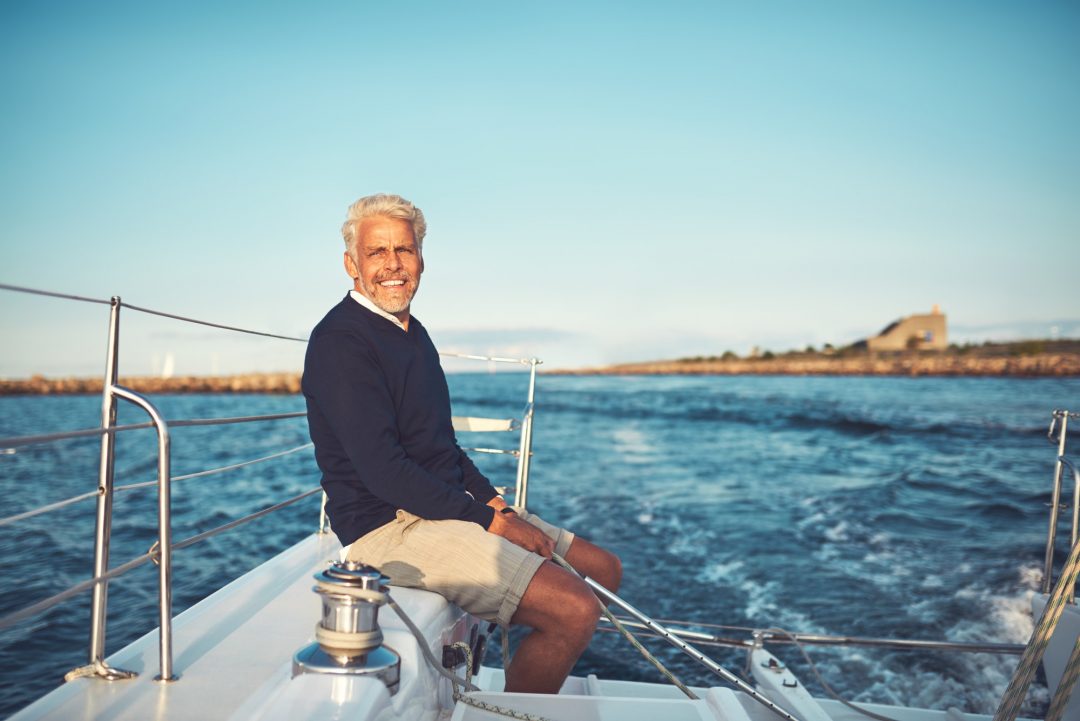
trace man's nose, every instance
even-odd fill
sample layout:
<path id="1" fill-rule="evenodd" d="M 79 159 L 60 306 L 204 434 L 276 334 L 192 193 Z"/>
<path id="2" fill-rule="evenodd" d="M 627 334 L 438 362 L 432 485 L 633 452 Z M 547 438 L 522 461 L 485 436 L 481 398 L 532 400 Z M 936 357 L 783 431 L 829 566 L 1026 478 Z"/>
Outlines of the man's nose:
<path id="1" fill-rule="evenodd" d="M 387 264 L 388 269 L 395 270 L 401 267 L 401 263 L 399 255 L 396 251 L 390 251 Z"/>

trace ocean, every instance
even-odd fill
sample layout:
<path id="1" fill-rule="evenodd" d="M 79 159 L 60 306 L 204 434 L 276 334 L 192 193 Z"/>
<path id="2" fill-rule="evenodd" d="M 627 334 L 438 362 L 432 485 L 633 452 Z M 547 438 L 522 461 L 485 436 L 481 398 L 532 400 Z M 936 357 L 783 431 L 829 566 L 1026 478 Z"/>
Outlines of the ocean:
<path id="1" fill-rule="evenodd" d="M 818 633 L 904 638 L 1025 643 L 1031 632 L 1029 601 L 1040 580 L 1055 449 L 1045 439 L 1051 408 L 1080 408 L 1080 379 L 569 376 L 539 377 L 529 508 L 619 553 L 624 565 L 623 598 L 658 618 Z M 848 699 L 992 713 L 1016 664 L 1014 656 L 813 647 L 809 652 L 826 680 Z M 88 501 L 0 528 L 0 616 L 88 578 L 93 565 L 94 501 Z M 88 592 L 13 628 L 0 631 L 0 716 L 10 714 L 62 682 L 63 673 L 86 662 L 90 601 Z M 173 484 L 174 539 L 183 539 L 318 485 L 318 474 L 310 449 L 267 462 Z M 318 496 L 174 554 L 174 610 L 178 613 L 317 528 Z M 82 439 L 0 451 L 2 517 L 96 489 L 99 441 Z M 173 430 L 173 475 L 229 465 L 307 443 L 304 419 Z M 97 426 L 101 398 L 82 396 L 0 397 L 0 437 Z M 110 584 L 107 648 L 112 652 L 156 627 L 156 574 L 148 564 Z M 511 373 L 450 375 L 455 414 L 511 417 L 522 408 L 527 377 Z M 166 418 L 211 418 L 304 410 L 298 396 L 188 395 L 154 398 Z M 113 526 L 112 566 L 146 552 L 154 540 L 156 492 L 150 488 L 117 494 Z M 613 634 L 598 634 L 574 673 L 655 682 L 658 674 Z M 117 445 L 117 484 L 155 479 L 156 447 L 151 430 L 120 434 Z M 713 684 L 713 677 L 658 641 L 648 645 L 689 684 Z M 495 484 L 513 485 L 513 465 L 507 457 L 473 456 Z M 805 665 L 790 648 L 777 652 L 817 695 L 821 692 Z M 1042 686 L 1033 689 L 1023 715 L 1043 716 L 1048 698 Z M 743 652 L 710 648 L 731 670 L 743 667 Z M 496 446 L 500 436 L 460 434 L 462 446 Z M 141 410 L 123 405 L 120 423 L 142 422 Z M 486 662 L 501 665 L 494 649 Z"/>

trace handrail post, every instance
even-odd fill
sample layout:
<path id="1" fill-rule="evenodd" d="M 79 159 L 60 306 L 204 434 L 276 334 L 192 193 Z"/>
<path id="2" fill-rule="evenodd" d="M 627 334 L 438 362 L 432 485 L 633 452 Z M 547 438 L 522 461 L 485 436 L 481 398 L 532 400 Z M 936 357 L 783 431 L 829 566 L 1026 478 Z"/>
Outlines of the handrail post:
<path id="1" fill-rule="evenodd" d="M 115 395 L 137 405 L 148 413 L 155 427 L 158 437 L 158 540 L 157 545 L 159 569 L 159 657 L 160 673 L 154 680 L 168 682 L 178 679 L 172 669 L 171 558 L 172 545 L 171 536 L 171 475 L 170 462 L 171 456 L 168 424 L 153 404 L 139 393 L 115 384 L 112 390 Z"/>
<path id="2" fill-rule="evenodd" d="M 110 315 L 105 372 L 102 397 L 102 429 L 106 431 L 102 434 L 101 443 L 96 523 L 93 578 L 102 576 L 108 571 L 113 499 L 115 456 L 115 434 L 109 431 L 116 425 L 117 403 L 112 391 L 118 379 L 118 356 L 119 328 L 121 301 L 119 296 L 112 296 L 110 304 Z M 136 674 L 132 672 L 111 668 L 104 662 L 107 613 L 108 580 L 100 580 L 92 588 L 91 616 L 88 666 L 84 668 L 93 675 L 110 680 L 133 678 Z M 68 675 L 79 675 L 79 668 Z"/>
<path id="3" fill-rule="evenodd" d="M 324 490 L 321 496 L 320 511 L 319 524 L 317 533 L 321 535 L 325 534 L 329 531 L 328 524 L 328 517 L 326 511 L 326 506 L 328 499 L 327 495 Z"/>
<path id="4" fill-rule="evenodd" d="M 1068 424 L 1070 413 L 1064 410 L 1061 414 L 1061 423 L 1058 441 L 1058 450 L 1053 479 L 1053 484 L 1047 542 L 1044 561 L 1044 573 L 1041 590 L 1042 594 L 1048 594 L 1052 586 L 1053 564 L 1061 491 L 1063 471 L 1063 465 L 1061 458 L 1065 455 Z M 1052 422 L 1049 435 L 1052 442 L 1054 425 Z M 1055 410 L 1055 420 L 1059 412 Z M 1076 520 L 1074 515 L 1074 525 Z"/>
<path id="5" fill-rule="evenodd" d="M 523 508 L 527 508 L 527 501 L 529 470 L 532 451 L 532 430 L 534 411 L 534 403 L 537 367 L 542 362 L 536 358 L 530 358 L 530 374 L 526 407 L 523 419 L 522 432 L 519 450 L 518 468 L 516 481 L 514 505 Z"/>

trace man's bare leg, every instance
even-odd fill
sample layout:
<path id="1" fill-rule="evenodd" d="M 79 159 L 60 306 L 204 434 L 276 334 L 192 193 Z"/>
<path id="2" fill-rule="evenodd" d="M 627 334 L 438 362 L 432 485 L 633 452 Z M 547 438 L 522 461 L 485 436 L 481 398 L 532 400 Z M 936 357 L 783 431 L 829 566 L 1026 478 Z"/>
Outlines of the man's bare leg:
<path id="1" fill-rule="evenodd" d="M 591 640 L 600 612 L 594 593 L 580 578 L 550 562 L 545 562 L 534 575 L 512 619 L 512 623 L 525 625 L 534 629 L 522 640 L 505 675 L 505 691 L 543 693 L 557 693 L 577 660 Z"/>
<path id="2" fill-rule="evenodd" d="M 621 582 L 622 568 L 620 559 L 614 554 L 576 535 L 565 556 L 566 561 L 580 573 L 591 578 L 613 593 L 617 591 Z"/>

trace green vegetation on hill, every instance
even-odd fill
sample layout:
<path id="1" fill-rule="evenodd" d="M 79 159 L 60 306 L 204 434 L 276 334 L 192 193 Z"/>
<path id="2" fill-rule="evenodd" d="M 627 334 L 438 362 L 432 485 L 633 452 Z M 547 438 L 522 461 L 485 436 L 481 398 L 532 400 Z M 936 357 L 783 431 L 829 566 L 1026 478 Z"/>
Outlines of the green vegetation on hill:
<path id="1" fill-rule="evenodd" d="M 870 358 L 935 357 L 1000 358 L 1011 358 L 1051 354 L 1080 354 L 1080 339 L 1069 339 L 1055 340 L 1046 339 L 1009 342 L 986 342 L 979 344 L 952 344 L 945 350 L 870 352 L 863 342 L 837 348 L 827 343 L 819 351 L 811 345 L 802 350 L 795 349 L 779 352 L 765 350 L 742 357 L 729 349 L 720 355 L 684 357 L 669 362 L 692 364 L 781 359 L 791 360 L 833 358 Z"/>

